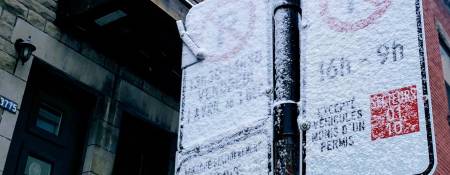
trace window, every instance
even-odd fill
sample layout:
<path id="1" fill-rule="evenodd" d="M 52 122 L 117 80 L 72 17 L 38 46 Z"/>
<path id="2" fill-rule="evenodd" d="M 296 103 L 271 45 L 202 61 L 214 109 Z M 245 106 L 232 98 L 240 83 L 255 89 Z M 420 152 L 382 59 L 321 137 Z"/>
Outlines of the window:
<path id="1" fill-rule="evenodd" d="M 40 160 L 32 156 L 28 156 L 26 165 L 24 175 L 50 175 L 51 173 L 52 165 L 46 161 Z"/>
<path id="2" fill-rule="evenodd" d="M 37 127 L 50 133 L 56 135 L 60 134 L 59 133 L 61 122 L 62 116 L 62 112 L 59 111 L 45 104 L 41 104 L 39 108 L 38 115 L 36 121 L 36 127 Z"/>
<path id="3" fill-rule="evenodd" d="M 450 110 L 450 49 L 446 44 L 442 35 L 440 35 L 439 38 L 440 43 L 440 47 L 441 59 L 443 68 L 445 83 L 447 95 L 448 105 L 448 109 Z M 449 114 L 447 116 L 449 126 L 450 124 L 450 111 Z M 450 2 L 450 0 L 445 0 L 448 2 Z"/>
<path id="4" fill-rule="evenodd" d="M 450 110 L 450 99 L 449 101 L 450 95 L 450 86 L 446 81 L 445 83 L 446 89 L 448 101 L 448 109 Z M 450 124 L 450 112 L 449 112 L 447 116 L 448 118 L 447 117 L 448 121 L 449 126 Z"/>
<path id="5" fill-rule="evenodd" d="M 446 4 L 449 9 L 450 9 L 450 0 L 443 0 L 445 4 Z"/>

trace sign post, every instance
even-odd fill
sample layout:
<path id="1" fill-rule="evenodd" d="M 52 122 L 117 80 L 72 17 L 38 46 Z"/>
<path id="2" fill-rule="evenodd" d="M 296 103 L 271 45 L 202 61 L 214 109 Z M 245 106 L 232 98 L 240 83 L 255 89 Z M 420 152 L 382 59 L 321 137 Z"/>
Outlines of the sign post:
<path id="1" fill-rule="evenodd" d="M 307 165 L 303 174 L 432 174 L 436 165 L 436 157 L 427 64 L 424 38 L 422 0 L 367 0 L 353 1 L 315 0 L 317 1 L 304 1 L 302 5 L 303 15 L 307 22 L 303 25 L 301 40 L 302 44 L 301 75 L 301 92 L 300 119 L 310 126 L 306 134 L 304 145 L 305 155 L 301 160 Z"/>

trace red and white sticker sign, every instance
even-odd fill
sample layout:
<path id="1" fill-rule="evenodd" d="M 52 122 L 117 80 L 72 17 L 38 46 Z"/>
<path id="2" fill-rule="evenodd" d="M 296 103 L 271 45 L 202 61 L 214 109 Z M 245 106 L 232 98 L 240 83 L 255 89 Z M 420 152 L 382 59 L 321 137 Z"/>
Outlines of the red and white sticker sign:
<path id="1" fill-rule="evenodd" d="M 388 138 L 416 132 L 420 132 L 419 121 L 419 117 L 417 99 L 417 90 L 415 85 L 411 86 L 371 95 L 371 136 L 373 140 Z"/>
<path id="2" fill-rule="evenodd" d="M 299 123 L 306 123 L 310 126 L 307 131 L 301 159 L 305 165 L 304 174 L 432 174 L 436 165 L 436 159 L 427 64 L 425 47 L 421 0 L 344 0 L 340 1 L 332 0 L 304 1 L 302 3 L 304 24 L 301 36 L 302 43 L 301 80 L 301 109 Z"/>

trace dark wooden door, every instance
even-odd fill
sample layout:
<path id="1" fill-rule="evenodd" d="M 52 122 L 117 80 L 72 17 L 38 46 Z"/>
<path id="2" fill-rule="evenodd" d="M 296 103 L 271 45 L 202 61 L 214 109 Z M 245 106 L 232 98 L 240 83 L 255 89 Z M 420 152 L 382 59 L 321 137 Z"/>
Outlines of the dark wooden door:
<path id="1" fill-rule="evenodd" d="M 173 174 L 172 171 L 174 164 L 175 158 L 176 136 L 136 117 L 128 115 L 124 115 L 122 119 L 120 131 L 118 149 L 117 149 L 113 175 L 166 175 Z"/>
<path id="2" fill-rule="evenodd" d="M 70 175 L 80 174 L 83 151 L 90 107 L 91 103 L 87 103 L 87 96 L 84 95 L 74 87 L 57 77 L 37 71 L 32 72 L 33 76 L 29 81 L 21 107 L 19 116 L 16 125 L 6 163 L 4 174 L 7 175 L 26 174 L 33 175 Z"/>

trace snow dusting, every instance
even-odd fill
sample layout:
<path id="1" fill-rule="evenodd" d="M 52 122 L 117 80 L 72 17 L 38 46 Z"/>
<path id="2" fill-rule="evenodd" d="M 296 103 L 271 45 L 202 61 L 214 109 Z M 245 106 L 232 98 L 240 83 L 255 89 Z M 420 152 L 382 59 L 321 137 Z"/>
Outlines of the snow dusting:
<path id="1" fill-rule="evenodd" d="M 272 25 L 270 5 L 269 0 L 207 0 L 193 7 L 188 14 L 184 23 L 185 29 L 184 34 L 188 34 L 191 45 L 195 42 L 195 47 L 183 46 L 183 60 L 196 60 L 197 49 L 201 48 L 204 59 L 187 67 L 183 70 L 179 136 L 176 163 L 176 174 L 191 175 L 203 175 L 272 174 L 272 169 L 271 157 L 273 124 L 272 117 L 273 86 L 272 57 Z"/>
<path id="2" fill-rule="evenodd" d="M 305 20 L 301 33 L 301 95 L 299 123 L 308 123 L 310 127 L 306 132 L 306 174 L 427 174 L 433 172 L 436 158 L 431 109 L 431 102 L 429 98 L 428 76 L 424 48 L 421 0 L 348 0 L 344 1 L 326 0 L 303 0 L 302 7 Z"/>

